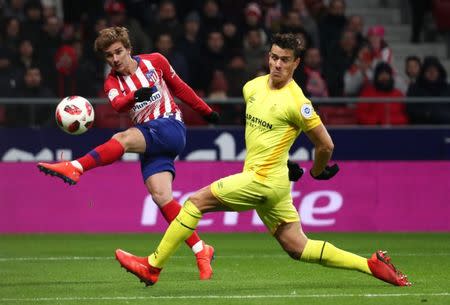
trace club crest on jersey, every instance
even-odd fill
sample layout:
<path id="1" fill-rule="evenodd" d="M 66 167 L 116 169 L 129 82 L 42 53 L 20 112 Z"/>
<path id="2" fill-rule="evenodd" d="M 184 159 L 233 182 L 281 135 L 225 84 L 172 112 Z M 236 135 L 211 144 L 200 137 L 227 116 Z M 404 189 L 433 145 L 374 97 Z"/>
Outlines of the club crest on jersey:
<path id="1" fill-rule="evenodd" d="M 151 70 L 147 72 L 146 71 L 145 76 L 149 82 L 156 83 L 158 79 L 158 76 L 155 70 Z"/>

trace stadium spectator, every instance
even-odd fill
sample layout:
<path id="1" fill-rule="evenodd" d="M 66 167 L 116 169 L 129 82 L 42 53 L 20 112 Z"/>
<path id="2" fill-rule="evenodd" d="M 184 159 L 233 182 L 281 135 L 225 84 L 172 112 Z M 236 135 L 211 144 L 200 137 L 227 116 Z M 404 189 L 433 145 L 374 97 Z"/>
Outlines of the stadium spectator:
<path id="1" fill-rule="evenodd" d="M 266 44 L 268 37 L 263 21 L 262 16 L 262 12 L 260 6 L 254 2 L 249 2 L 244 11 L 244 22 L 241 31 L 245 33 L 252 29 L 256 29 L 261 32 L 261 36 L 263 44 Z"/>
<path id="2" fill-rule="evenodd" d="M 183 26 L 179 23 L 175 6 L 174 2 L 170 0 L 165 0 L 160 2 L 158 12 L 149 28 L 148 26 L 147 32 L 151 34 L 151 38 L 153 43 L 155 43 L 159 36 L 163 33 L 169 33 L 174 41 L 180 40 L 183 32 Z"/>
<path id="3" fill-rule="evenodd" d="M 244 58 L 246 63 L 247 71 L 249 75 L 254 75 L 258 69 L 260 69 L 263 65 L 265 60 L 265 56 L 268 51 L 267 46 L 263 44 L 261 35 L 261 31 L 256 29 L 252 29 L 247 32 L 244 39 Z"/>
<path id="4" fill-rule="evenodd" d="M 105 5 L 105 11 L 107 14 L 110 27 L 111 26 L 123 26 L 129 29 L 130 37 L 131 41 L 133 45 L 133 51 L 135 54 L 139 54 L 147 52 L 151 50 L 152 44 L 147 34 L 143 30 L 141 26 L 137 20 L 132 17 L 127 15 L 126 10 L 125 4 L 123 2 L 116 0 L 106 0 Z"/>
<path id="5" fill-rule="evenodd" d="M 214 99 L 223 100 L 227 98 L 228 84 L 227 79 L 226 79 L 223 71 L 219 70 L 215 70 L 213 73 L 211 82 L 210 87 L 208 91 L 209 92 L 208 97 L 210 99 Z"/>
<path id="6" fill-rule="evenodd" d="M 411 36 L 410 41 L 413 43 L 419 43 L 421 39 L 421 33 L 423 29 L 425 17 L 426 13 L 431 10 L 432 1 L 417 0 L 409 0 L 409 3 L 411 11 L 412 18 L 411 27 Z"/>
<path id="7" fill-rule="evenodd" d="M 23 24 L 23 37 L 31 40 L 35 46 L 38 42 L 42 34 L 43 21 L 42 8 L 40 1 L 32 0 L 27 2 L 25 6 L 25 14 L 26 18 Z"/>
<path id="8" fill-rule="evenodd" d="M 182 51 L 187 61 L 190 77 L 191 75 L 191 80 L 190 84 L 193 89 L 201 95 L 200 89 L 202 85 L 202 76 L 201 78 L 202 64 L 201 56 L 202 48 L 202 41 L 199 33 L 200 27 L 200 18 L 199 14 L 195 11 L 191 11 L 186 17 L 184 21 L 184 29 L 183 34 L 181 38 L 177 43 L 177 47 Z"/>
<path id="9" fill-rule="evenodd" d="M 447 80 L 447 74 L 441 62 L 435 57 L 432 56 L 424 58 L 420 74 L 416 82 L 410 85 L 407 94 L 408 97 L 450 97 L 450 86 Z M 408 103 L 407 108 L 408 114 L 412 123 L 417 124 L 449 124 L 450 120 L 450 103 L 442 103 L 426 102 L 424 103 Z"/>
<path id="10" fill-rule="evenodd" d="M 421 61 L 419 57 L 417 56 L 408 56 L 405 60 L 405 74 L 407 77 L 407 82 L 408 86 L 416 82 L 418 77 L 419 77 L 421 68 Z"/>
<path id="11" fill-rule="evenodd" d="M 325 77 L 327 81 L 330 96 L 343 96 L 344 92 L 344 75 L 346 71 L 352 64 L 355 58 L 357 50 L 356 34 L 349 30 L 344 30 L 341 35 L 339 42 L 332 53 L 325 60 Z"/>
<path id="12" fill-rule="evenodd" d="M 201 33 L 203 38 L 207 39 L 209 31 L 218 31 L 222 29 L 223 24 L 224 20 L 223 16 L 220 11 L 219 3 L 215 0 L 206 0 L 202 7 L 201 16 L 202 20 L 201 25 Z"/>
<path id="13" fill-rule="evenodd" d="M 174 43 L 172 35 L 168 32 L 166 33 L 162 32 L 156 37 L 155 44 L 155 52 L 159 52 L 168 59 L 172 66 L 177 72 L 180 77 L 188 83 L 190 83 L 191 78 L 190 77 L 189 69 L 186 58 L 185 58 L 184 54 L 174 49 Z"/>
<path id="14" fill-rule="evenodd" d="M 1 41 L 2 45 L 8 49 L 11 54 L 15 54 L 18 53 L 19 43 L 21 39 L 21 24 L 20 20 L 16 17 L 9 17 L 5 22 L 4 28 L 2 30 L 2 34 Z"/>
<path id="15" fill-rule="evenodd" d="M 243 47 L 243 36 L 241 32 L 239 30 L 237 24 L 233 19 L 225 20 L 223 24 L 222 30 L 224 37 L 225 45 L 230 54 L 238 54 L 242 51 Z"/>
<path id="16" fill-rule="evenodd" d="M 27 125 L 31 123 L 34 126 L 52 125 L 54 121 L 54 105 L 39 105 L 34 107 L 34 109 L 25 104 L 16 104 L 14 105 L 9 105 L 7 111 L 8 125 L 14 127 Z M 34 98 L 46 98 L 54 96 L 54 93 L 47 87 L 43 84 L 41 70 L 36 66 L 29 66 L 26 70 L 23 76 L 23 79 L 17 87 L 14 95 L 17 97 Z"/>
<path id="17" fill-rule="evenodd" d="M 246 67 L 245 58 L 240 54 L 234 54 L 228 63 L 225 71 L 225 75 L 228 83 L 228 95 L 231 97 L 238 97 L 242 96 L 242 87 L 249 78 L 254 76 L 254 75 L 250 76 Z M 263 66 L 260 66 L 258 70 L 254 71 L 256 76 L 257 71 Z"/>
<path id="18" fill-rule="evenodd" d="M 300 34 L 302 37 L 302 41 L 304 41 L 304 48 L 306 49 L 313 45 L 312 44 L 312 39 L 308 32 L 307 32 L 303 26 L 299 13 L 295 11 L 291 10 L 287 12 L 286 13 L 283 19 L 280 30 L 281 33 L 289 33 Z"/>
<path id="19" fill-rule="evenodd" d="M 373 26 L 369 28 L 367 33 L 367 37 L 369 44 L 368 44 L 370 52 L 370 58 L 372 62 L 373 68 L 379 62 L 386 62 L 392 65 L 392 60 L 393 58 L 392 51 L 384 39 L 385 30 L 383 26 L 376 25 L 378 26 Z"/>
<path id="20" fill-rule="evenodd" d="M 368 44 L 368 40 L 367 39 L 363 33 L 364 29 L 364 23 L 363 18 L 359 15 L 352 15 L 348 17 L 347 28 L 348 30 L 352 31 L 356 34 L 357 46 L 360 49 L 363 45 Z"/>
<path id="21" fill-rule="evenodd" d="M 373 77 L 373 70 L 372 66 L 374 62 L 373 61 L 370 53 L 370 49 L 367 45 L 363 45 L 358 51 L 358 54 L 353 63 L 345 73 L 344 78 L 344 95 L 349 96 L 358 96 L 362 88 L 372 81 Z"/>
<path id="22" fill-rule="evenodd" d="M 263 17 L 263 25 L 265 29 L 271 32 L 278 32 L 281 23 L 282 17 L 282 1 L 274 0 L 260 0 L 261 9 Z"/>
<path id="23" fill-rule="evenodd" d="M 347 19 L 345 15 L 345 2 L 342 0 L 331 0 L 328 7 L 328 11 L 326 15 L 319 21 L 320 43 L 322 54 L 326 59 L 332 52 L 333 54 L 332 50 L 336 43 L 336 40 L 339 38 L 347 23 Z"/>
<path id="24" fill-rule="evenodd" d="M 318 26 L 316 21 L 310 14 L 304 0 L 293 0 L 291 4 L 290 10 L 297 12 L 299 14 L 303 27 L 310 36 L 312 41 L 311 45 L 315 47 L 319 48 L 320 44 L 319 31 Z"/>
<path id="25" fill-rule="evenodd" d="M 8 1 L 2 1 L 4 2 L 3 15 L 7 18 L 17 18 L 19 22 L 23 22 L 26 18 L 24 10 L 26 2 L 25 0 L 12 0 Z"/>
<path id="26" fill-rule="evenodd" d="M 4 97 L 8 97 L 13 96 L 14 91 L 21 76 L 17 74 L 17 70 L 13 64 L 13 60 L 12 59 L 13 55 L 9 49 L 4 46 L 0 44 L 0 96 Z"/>
<path id="27" fill-rule="evenodd" d="M 310 48 L 305 51 L 304 57 L 303 66 L 297 78 L 294 73 L 294 78 L 299 85 L 303 88 L 303 91 L 306 97 L 327 97 L 329 96 L 327 83 L 323 75 L 322 70 L 322 60 L 319 48 Z"/>
<path id="28" fill-rule="evenodd" d="M 404 125 L 408 123 L 405 104 L 401 102 L 390 101 L 389 98 L 400 98 L 405 96 L 400 90 L 394 88 L 394 80 L 393 69 L 388 63 L 380 62 L 375 68 L 373 81 L 364 87 L 360 95 L 361 101 L 357 103 L 357 116 L 359 124 L 368 125 Z M 386 98 L 384 102 L 375 102 L 377 103 L 364 102 L 364 97 L 373 98 Z"/>
<path id="29" fill-rule="evenodd" d="M 31 40 L 27 39 L 22 39 L 19 43 L 19 49 L 13 61 L 14 68 L 17 69 L 19 75 L 24 75 L 26 69 L 32 66 L 37 66 L 39 62 L 35 50 L 35 48 Z"/>
<path id="30" fill-rule="evenodd" d="M 206 48 L 201 58 L 202 59 L 201 66 L 201 73 L 200 77 L 201 81 L 200 88 L 208 96 L 211 81 L 214 73 L 217 70 L 224 71 L 229 58 L 225 48 L 223 35 L 221 31 L 211 31 L 208 35 Z"/>

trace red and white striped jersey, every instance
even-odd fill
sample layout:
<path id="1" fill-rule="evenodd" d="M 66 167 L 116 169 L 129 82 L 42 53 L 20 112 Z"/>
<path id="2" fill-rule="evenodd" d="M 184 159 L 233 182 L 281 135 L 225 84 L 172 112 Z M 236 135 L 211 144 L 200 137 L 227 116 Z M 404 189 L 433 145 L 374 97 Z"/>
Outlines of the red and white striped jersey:
<path id="1" fill-rule="evenodd" d="M 165 57 L 158 53 L 137 55 L 133 57 L 137 61 L 138 67 L 134 74 L 130 75 L 121 75 L 112 70 L 105 81 L 104 85 L 104 89 L 113 108 L 119 112 L 128 112 L 134 124 L 140 124 L 155 119 L 170 116 L 182 121 L 182 116 L 180 110 L 174 101 L 173 95 L 177 97 L 202 115 L 207 115 L 212 112 L 211 108 L 199 97 L 195 93 L 184 81 L 180 79 Z M 147 87 L 152 88 L 152 94 L 147 101 L 135 102 L 134 97 L 134 91 L 142 87 Z"/>

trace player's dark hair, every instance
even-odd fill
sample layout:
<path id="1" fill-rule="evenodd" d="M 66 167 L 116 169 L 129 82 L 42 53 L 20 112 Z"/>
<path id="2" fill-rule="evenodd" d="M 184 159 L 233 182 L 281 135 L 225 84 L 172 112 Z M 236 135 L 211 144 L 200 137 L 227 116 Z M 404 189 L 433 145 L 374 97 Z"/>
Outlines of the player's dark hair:
<path id="1" fill-rule="evenodd" d="M 293 50 L 294 55 L 295 59 L 299 58 L 302 54 L 304 49 L 304 43 L 302 37 L 298 35 L 291 33 L 278 33 L 274 35 L 273 36 L 271 42 L 272 45 L 276 45 L 281 48 L 284 49 L 288 49 Z"/>
<path id="2" fill-rule="evenodd" d="M 110 27 L 100 31 L 99 34 L 94 43 L 94 50 L 97 52 L 102 52 L 116 42 L 121 42 L 126 49 L 131 49 L 131 44 L 128 30 L 124 27 Z"/>

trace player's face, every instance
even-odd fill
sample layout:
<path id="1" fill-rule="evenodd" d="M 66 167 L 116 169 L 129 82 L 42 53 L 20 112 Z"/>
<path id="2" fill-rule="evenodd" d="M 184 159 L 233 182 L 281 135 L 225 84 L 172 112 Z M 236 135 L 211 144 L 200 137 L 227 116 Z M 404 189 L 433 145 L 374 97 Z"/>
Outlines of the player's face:
<path id="1" fill-rule="evenodd" d="M 289 49 L 283 49 L 276 45 L 272 45 L 269 55 L 269 61 L 270 77 L 273 84 L 281 84 L 282 87 L 291 79 L 294 71 L 297 67 L 300 61 L 300 58 L 295 58 L 293 50 Z"/>
<path id="2" fill-rule="evenodd" d="M 130 56 L 130 50 L 125 48 L 121 42 L 115 42 L 109 47 L 104 51 L 104 55 L 107 62 L 111 67 L 111 68 L 117 72 L 122 73 L 126 72 L 132 60 Z"/>

